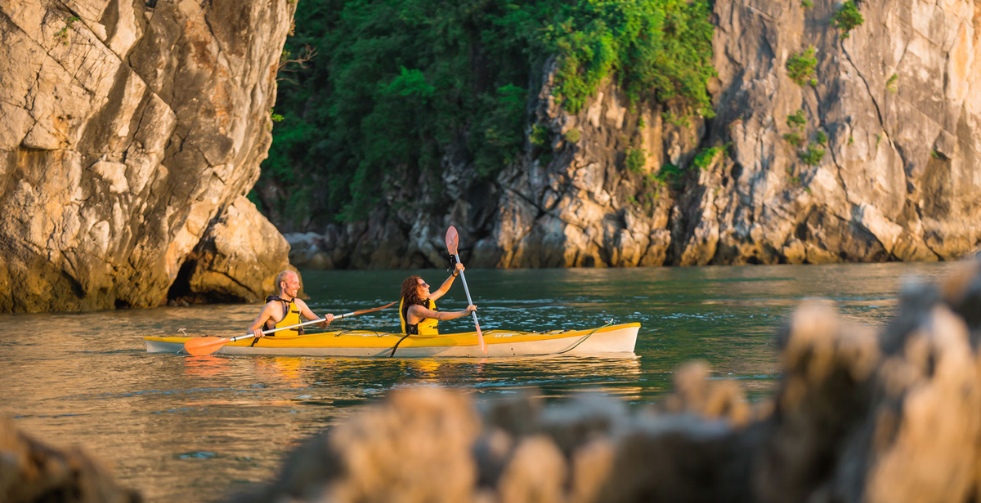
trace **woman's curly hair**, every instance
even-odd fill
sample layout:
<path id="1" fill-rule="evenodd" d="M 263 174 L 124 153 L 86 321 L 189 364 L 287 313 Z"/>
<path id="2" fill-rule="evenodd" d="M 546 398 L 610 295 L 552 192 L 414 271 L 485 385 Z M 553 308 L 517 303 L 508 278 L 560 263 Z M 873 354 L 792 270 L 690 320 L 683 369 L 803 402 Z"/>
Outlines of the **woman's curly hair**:
<path id="1" fill-rule="evenodd" d="M 418 281 L 422 278 L 417 275 L 413 275 L 404 280 L 401 287 L 401 299 L 404 300 L 403 305 L 408 306 L 416 304 L 421 305 L 426 305 L 425 300 L 419 296 Z"/>

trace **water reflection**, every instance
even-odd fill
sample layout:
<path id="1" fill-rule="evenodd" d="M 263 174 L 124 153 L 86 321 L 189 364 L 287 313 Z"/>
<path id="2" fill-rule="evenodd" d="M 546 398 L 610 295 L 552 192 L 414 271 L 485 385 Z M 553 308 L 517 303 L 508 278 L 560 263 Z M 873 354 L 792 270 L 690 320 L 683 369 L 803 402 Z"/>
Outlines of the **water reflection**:
<path id="1" fill-rule="evenodd" d="M 292 388 L 298 388 L 307 386 L 303 381 L 303 373 L 304 359 L 299 357 L 280 357 L 255 358 L 255 362 L 257 374 L 264 377 L 277 379 L 280 383 Z"/>
<path id="2" fill-rule="evenodd" d="M 202 378 L 214 377 L 226 371 L 228 366 L 227 359 L 221 358 L 211 355 L 205 355 L 203 356 L 187 356 L 183 360 L 185 375 Z"/>
<path id="3" fill-rule="evenodd" d="M 77 444 L 112 464 L 122 483 L 141 490 L 149 502 L 216 501 L 232 490 L 273 478 L 283 455 L 299 442 L 395 390 L 410 386 L 446 386 L 489 400 L 532 390 L 553 401 L 592 390 L 644 406 L 668 393 L 677 368 L 694 359 L 707 361 L 716 379 L 736 379 L 754 401 L 772 394 L 780 375 L 772 334 L 804 297 L 823 297 L 835 300 L 844 316 L 858 323 L 881 325 L 896 311 L 895 295 L 907 275 L 937 277 L 950 264 L 880 264 L 868 265 L 502 271 L 469 269 L 466 276 L 484 328 L 532 330 L 597 327 L 609 321 L 642 323 L 635 357 L 484 359 L 446 359 L 184 356 L 145 353 L 143 335 L 176 335 L 181 327 L 192 335 L 234 336 L 244 333 L 259 308 L 255 305 L 189 307 L 95 313 L 0 316 L 7 330 L 0 341 L 1 412 L 13 415 L 21 428 L 44 441 L 63 446 Z M 309 271 L 302 274 L 313 311 L 344 313 L 393 301 L 407 271 Z M 398 313 L 391 309 L 338 321 L 334 328 L 398 331 Z M 462 290 L 452 290 L 439 304 L 444 310 L 461 309 L 466 302 Z M 445 332 L 472 330 L 469 318 L 440 323 Z"/>

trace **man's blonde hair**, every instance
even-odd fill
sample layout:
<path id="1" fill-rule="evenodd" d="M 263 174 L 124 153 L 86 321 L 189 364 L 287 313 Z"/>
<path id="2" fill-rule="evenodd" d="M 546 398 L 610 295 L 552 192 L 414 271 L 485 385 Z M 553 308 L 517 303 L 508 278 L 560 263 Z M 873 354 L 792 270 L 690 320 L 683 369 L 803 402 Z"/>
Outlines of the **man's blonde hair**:
<path id="1" fill-rule="evenodd" d="M 283 290 L 283 283 L 288 275 L 292 274 L 296 274 L 299 280 L 299 275 L 295 271 L 289 270 L 284 270 L 277 275 L 276 280 L 276 286 L 281 294 Z"/>

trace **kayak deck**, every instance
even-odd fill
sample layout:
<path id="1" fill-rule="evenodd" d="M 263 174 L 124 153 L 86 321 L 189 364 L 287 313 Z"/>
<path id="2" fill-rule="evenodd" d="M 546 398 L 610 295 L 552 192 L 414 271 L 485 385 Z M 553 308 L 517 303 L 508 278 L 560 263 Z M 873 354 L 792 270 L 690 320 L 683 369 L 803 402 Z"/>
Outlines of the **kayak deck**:
<path id="1" fill-rule="evenodd" d="M 640 323 L 629 323 L 579 330 L 556 330 L 545 332 L 528 332 L 504 330 L 490 330 L 482 332 L 488 353 L 482 353 L 478 345 L 476 332 L 441 334 L 437 336 L 420 336 L 362 330 L 334 331 L 295 336 L 266 336 L 253 343 L 254 339 L 248 338 L 225 344 L 215 354 L 234 355 L 384 357 L 496 357 L 566 355 L 583 355 L 613 353 L 633 353 Z M 144 338 L 148 353 L 181 353 L 190 336 L 169 337 L 149 336 Z"/>

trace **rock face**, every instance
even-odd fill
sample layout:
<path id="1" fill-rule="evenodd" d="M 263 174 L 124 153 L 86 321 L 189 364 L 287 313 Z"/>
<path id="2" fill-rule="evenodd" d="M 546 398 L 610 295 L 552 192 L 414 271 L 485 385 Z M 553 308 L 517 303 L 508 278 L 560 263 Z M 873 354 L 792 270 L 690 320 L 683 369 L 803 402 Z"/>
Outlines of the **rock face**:
<path id="1" fill-rule="evenodd" d="M 955 259 L 981 247 L 981 129 L 980 12 L 969 0 L 937 2 L 867 0 L 857 3 L 865 21 L 847 33 L 833 23 L 838 1 L 815 0 L 811 8 L 795 2 L 717 0 L 714 4 L 716 81 L 712 85 L 716 116 L 709 120 L 678 121 L 677 104 L 631 110 L 614 84 L 606 85 L 577 115 L 569 115 L 551 99 L 553 62 L 543 68 L 543 86 L 529 109 L 532 124 L 551 133 L 548 144 L 532 145 L 491 183 L 477 181 L 451 145 L 439 181 L 389 172 L 381 205 L 366 222 L 329 228 L 291 256 L 303 267 L 412 268 L 446 264 L 443 236 L 448 224 L 458 226 L 463 260 L 476 267 L 584 267 Z M 0 287 L 0 311 L 81 310 L 162 305 L 169 300 L 256 300 L 268 293 L 272 276 L 289 266 L 285 241 L 243 196 L 257 180 L 258 165 L 268 151 L 276 72 L 296 1 L 276 0 L 262 6 L 226 0 L 150 2 L 0 0 L 0 38 L 8 53 L 0 63 Z M 794 81 L 787 65 L 814 47 L 814 73 Z M 627 167 L 627 153 L 643 153 L 644 162 Z"/>
<path id="2" fill-rule="evenodd" d="M 979 217 L 981 130 L 981 96 L 977 87 L 981 69 L 981 34 L 976 30 L 981 16 L 975 2 L 892 2 L 872 0 L 859 3 L 865 22 L 846 34 L 832 24 L 838 2 L 816 2 L 812 9 L 766 2 L 720 2 L 715 6 L 719 22 L 715 63 L 723 87 L 718 95 L 717 117 L 709 128 L 708 142 L 732 141 L 731 156 L 700 175 L 704 194 L 690 200 L 701 209 L 688 215 L 680 263 L 801 262 L 956 259 L 974 250 L 981 240 Z M 817 63 L 811 82 L 799 85 L 787 76 L 787 61 L 814 46 Z M 826 152 L 821 160 L 807 162 L 801 151 Z M 806 123 L 795 127 L 787 118 L 801 110 Z M 807 145 L 795 146 L 785 137 L 797 133 Z M 714 249 L 715 253 L 691 252 L 695 248 Z M 713 187 L 723 187 L 719 195 L 709 194 Z"/>
<path id="3" fill-rule="evenodd" d="M 736 383 L 711 379 L 706 364 L 693 363 L 679 370 L 673 394 L 650 408 L 633 410 L 613 399 L 588 395 L 563 403 L 546 404 L 535 396 L 475 403 L 470 395 L 434 388 L 397 390 L 388 400 L 351 417 L 293 452 L 277 481 L 264 489 L 228 499 L 233 502 L 292 501 L 431 501 L 523 503 L 680 501 L 693 502 L 906 502 L 969 503 L 981 497 L 981 359 L 981 260 L 974 261 L 940 285 L 910 283 L 901 296 L 900 316 L 880 331 L 842 321 L 829 301 L 813 300 L 801 305 L 778 335 L 784 377 L 773 401 L 750 406 Z"/>
<path id="4" fill-rule="evenodd" d="M 692 130 L 664 123 L 658 109 L 631 116 L 612 86 L 579 115 L 569 116 L 542 96 L 537 118 L 554 132 L 556 157 L 547 165 L 527 160 L 502 175 L 503 192 L 491 235 L 483 239 L 471 263 L 512 267 L 540 266 L 781 263 L 956 259 L 976 249 L 981 241 L 981 92 L 977 88 L 981 71 L 981 14 L 973 1 L 939 3 L 868 1 L 859 2 L 865 21 L 846 35 L 832 23 L 839 2 L 817 0 L 810 9 L 800 3 L 715 1 L 717 31 L 714 45 L 718 87 L 714 92 L 716 117 Z M 687 170 L 681 190 L 660 190 L 651 202 L 641 200 L 647 188 L 642 178 L 611 167 L 618 164 L 615 154 L 632 146 L 648 152 L 647 172 L 669 163 Z M 813 46 L 817 66 L 802 86 L 788 76 L 787 62 Z M 703 170 L 693 165 L 694 155 L 727 145 Z M 577 145 L 563 140 L 573 128 L 582 132 Z M 648 126 L 637 132 L 639 118 Z"/>
<path id="5" fill-rule="evenodd" d="M 450 152 L 438 188 L 426 180 L 403 180 L 394 172 L 384 197 L 385 205 L 364 225 L 329 228 L 320 244 L 297 255 L 319 257 L 316 263 L 339 267 L 416 267 L 446 263 L 440 244 L 447 225 L 455 224 L 460 232 L 463 259 L 473 267 L 569 267 L 948 260 L 961 257 L 981 247 L 981 40 L 981 9 L 971 0 L 937 2 L 869 0 L 856 2 L 865 21 L 847 33 L 833 22 L 840 1 L 815 0 L 811 8 L 795 2 L 717 0 L 714 4 L 714 63 L 719 77 L 711 86 L 716 116 L 710 120 L 682 122 L 676 106 L 630 109 L 615 85 L 606 85 L 577 115 L 569 115 L 551 99 L 552 67 L 545 67 L 542 91 L 530 106 L 531 123 L 550 132 L 550 145 L 527 145 L 524 155 L 489 185 L 474 183 Z M 796 83 L 787 66 L 813 47 L 814 71 Z M 643 166 L 627 170 L 625 156 L 632 151 L 645 153 Z M 380 242 L 394 244 L 399 253 L 368 253 Z"/>
<path id="6" fill-rule="evenodd" d="M 194 257 L 178 290 L 227 292 L 246 301 L 263 297 L 271 277 L 287 266 L 285 241 L 243 196 L 257 180 L 259 162 L 265 157 L 271 137 L 270 111 L 275 99 L 277 66 L 296 2 L 281 0 L 257 4 L 224 0 L 207 1 L 127 2 L 80 0 L 71 2 L 2 0 L 0 4 L 0 37 L 7 52 L 0 65 L 0 195 L 0 311 L 82 310 L 162 305 L 192 252 L 198 257 L 210 254 L 202 246 L 240 239 L 248 231 L 255 246 L 244 252 L 262 258 L 249 272 L 228 267 L 202 272 L 201 261 Z M 235 293 L 221 285 L 237 282 Z"/>

